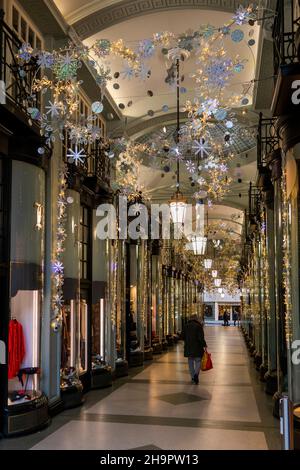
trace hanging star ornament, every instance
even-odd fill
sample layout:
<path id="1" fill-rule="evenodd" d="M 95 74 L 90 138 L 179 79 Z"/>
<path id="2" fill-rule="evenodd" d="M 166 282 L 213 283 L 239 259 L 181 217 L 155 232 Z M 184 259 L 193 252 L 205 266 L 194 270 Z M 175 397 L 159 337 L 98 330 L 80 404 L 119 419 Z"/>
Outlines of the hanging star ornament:
<path id="1" fill-rule="evenodd" d="M 192 148 L 195 150 L 195 154 L 196 156 L 200 155 L 201 159 L 206 158 L 204 157 L 209 156 L 209 152 L 207 152 L 211 149 L 203 138 L 202 137 L 199 141 L 195 140 L 194 140 Z"/>
<path id="2" fill-rule="evenodd" d="M 62 107 L 60 103 L 54 103 L 51 101 L 49 101 L 49 106 L 44 107 L 48 110 L 46 114 L 50 114 L 52 119 L 58 117 L 60 114 L 61 109 L 62 111 Z"/>
<path id="3" fill-rule="evenodd" d="M 71 149 L 69 149 L 69 153 L 67 155 L 68 161 L 71 163 L 75 163 L 75 165 L 78 165 L 79 161 L 81 163 L 84 163 L 84 158 L 85 160 L 86 156 L 83 152 L 85 151 L 83 149 L 79 150 L 77 145 L 75 145 L 75 150 Z"/>

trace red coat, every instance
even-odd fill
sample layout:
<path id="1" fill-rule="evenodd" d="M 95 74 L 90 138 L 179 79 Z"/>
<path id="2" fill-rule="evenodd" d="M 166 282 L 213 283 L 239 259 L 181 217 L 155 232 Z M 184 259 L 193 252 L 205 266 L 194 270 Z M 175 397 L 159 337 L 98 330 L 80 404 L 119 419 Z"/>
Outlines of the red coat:
<path id="1" fill-rule="evenodd" d="M 16 320 L 10 320 L 9 325 L 8 351 L 8 378 L 11 379 L 15 377 L 18 373 L 25 355 L 25 344 L 23 330 L 22 325 Z"/>

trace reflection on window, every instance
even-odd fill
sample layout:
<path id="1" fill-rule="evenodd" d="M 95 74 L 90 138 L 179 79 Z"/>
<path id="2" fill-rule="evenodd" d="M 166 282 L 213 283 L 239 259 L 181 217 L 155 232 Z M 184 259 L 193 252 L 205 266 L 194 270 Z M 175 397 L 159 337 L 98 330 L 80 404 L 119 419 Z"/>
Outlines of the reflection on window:
<path id="1" fill-rule="evenodd" d="M 79 320 L 78 325 L 79 329 L 78 334 L 78 340 L 79 360 L 79 373 L 81 374 L 87 371 L 88 366 L 87 361 L 87 305 L 85 300 L 81 300 L 80 305 Z"/>
<path id="2" fill-rule="evenodd" d="M 80 265 L 81 279 L 89 279 L 89 258 L 90 236 L 89 209 L 83 206 L 81 207 L 80 230 Z"/>

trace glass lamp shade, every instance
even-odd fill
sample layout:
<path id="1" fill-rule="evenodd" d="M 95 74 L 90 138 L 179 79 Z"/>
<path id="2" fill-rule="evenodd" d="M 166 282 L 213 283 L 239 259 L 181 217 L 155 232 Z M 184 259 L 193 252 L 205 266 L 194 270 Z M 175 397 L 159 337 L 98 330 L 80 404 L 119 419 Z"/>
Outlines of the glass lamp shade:
<path id="1" fill-rule="evenodd" d="M 202 255 L 204 254 L 206 249 L 207 239 L 206 237 L 195 236 L 194 238 L 193 236 L 191 240 L 193 249 L 195 255 Z"/>
<path id="2" fill-rule="evenodd" d="M 212 259 L 204 259 L 204 265 L 205 269 L 211 269 L 212 265 Z"/>
<path id="3" fill-rule="evenodd" d="M 180 191 L 177 191 L 172 198 L 169 204 L 171 213 L 171 216 L 174 224 L 180 224 L 182 225 L 184 223 L 186 210 L 187 202 Z"/>
<path id="4" fill-rule="evenodd" d="M 216 279 L 215 278 L 214 283 L 216 287 L 220 287 L 222 282 L 222 280 L 220 279 Z"/>
<path id="5" fill-rule="evenodd" d="M 223 293 L 223 289 L 222 288 L 218 288 L 218 293 L 221 294 Z"/>
<path id="6" fill-rule="evenodd" d="M 225 296 L 225 294 L 223 293 L 221 293 L 221 298 L 224 298 Z"/>
<path id="7" fill-rule="evenodd" d="M 215 278 L 217 277 L 218 273 L 218 271 L 216 270 L 212 270 L 212 277 Z"/>

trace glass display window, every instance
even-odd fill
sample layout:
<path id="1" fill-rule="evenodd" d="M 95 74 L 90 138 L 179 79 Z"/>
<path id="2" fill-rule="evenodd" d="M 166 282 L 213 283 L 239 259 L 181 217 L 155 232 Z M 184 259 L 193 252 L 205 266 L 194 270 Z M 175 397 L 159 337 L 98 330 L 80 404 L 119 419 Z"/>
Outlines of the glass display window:
<path id="1" fill-rule="evenodd" d="M 213 305 L 207 304 L 205 304 L 204 307 L 204 316 L 205 318 L 210 320 L 214 320 L 214 318 Z"/>
<path id="2" fill-rule="evenodd" d="M 76 364 L 76 314 L 75 301 L 71 300 L 69 303 L 64 305 L 62 311 L 63 320 L 62 327 L 62 337 L 61 360 L 61 369 L 71 368 L 75 368 Z"/>
<path id="3" fill-rule="evenodd" d="M 40 388 L 40 323 L 41 301 L 41 292 L 38 290 L 18 290 L 16 294 L 11 299 L 11 315 L 9 325 L 8 360 L 8 405 L 13 405 L 30 401 L 35 399 L 41 395 Z"/>
<path id="4" fill-rule="evenodd" d="M 78 369 L 80 375 L 86 372 L 88 368 L 88 307 L 85 299 L 81 299 L 80 304 L 78 322 L 78 331 L 77 335 L 78 349 Z"/>
<path id="5" fill-rule="evenodd" d="M 92 321 L 92 350 L 93 362 L 92 366 L 98 363 L 105 362 L 105 322 L 106 302 L 105 298 L 101 298 L 97 303 L 93 304 Z"/>
<path id="6" fill-rule="evenodd" d="M 232 320 L 232 306 L 230 305 L 219 305 L 219 311 L 218 320 L 221 321 L 223 320 L 224 312 L 226 311 L 229 316 L 229 320 Z"/>
<path id="7" fill-rule="evenodd" d="M 126 355 L 126 270 L 125 247 L 123 241 L 118 241 L 118 247 L 119 259 L 117 275 L 117 283 L 120 294 L 117 297 L 116 320 L 116 345 L 117 359 L 125 359 Z"/>

